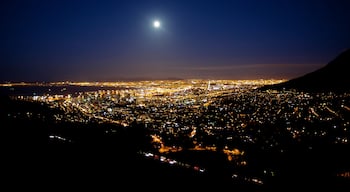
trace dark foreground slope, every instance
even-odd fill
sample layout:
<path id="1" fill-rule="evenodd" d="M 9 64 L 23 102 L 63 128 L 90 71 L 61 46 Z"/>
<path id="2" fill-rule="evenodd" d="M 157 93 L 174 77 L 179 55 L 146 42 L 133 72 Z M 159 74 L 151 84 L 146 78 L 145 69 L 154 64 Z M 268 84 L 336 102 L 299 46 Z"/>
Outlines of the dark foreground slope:
<path id="1" fill-rule="evenodd" d="M 0 105 L 1 139 L 2 144 L 1 163 L 2 173 L 5 179 L 2 183 L 9 184 L 13 190 L 24 186 L 28 189 L 47 188 L 68 190 L 73 189 L 94 189 L 100 191 L 107 188 L 111 190 L 132 190 L 136 189 L 153 190 L 211 190 L 222 191 L 228 188 L 238 192 L 249 191 L 287 191 L 292 188 L 297 191 L 305 189 L 321 189 L 325 187 L 331 187 L 333 191 L 344 192 L 350 185 L 348 178 L 340 179 L 334 177 L 335 172 L 328 165 L 341 165 L 349 161 L 343 152 L 349 151 L 348 145 L 344 148 L 321 146 L 315 152 L 305 151 L 304 146 L 296 147 L 287 155 L 271 154 L 255 149 L 251 150 L 251 164 L 256 164 L 258 170 L 260 164 L 268 163 L 278 168 L 280 175 L 265 181 L 265 185 L 259 186 L 242 183 L 221 177 L 220 168 L 216 172 L 214 165 L 211 173 L 215 172 L 215 174 L 201 174 L 190 169 L 172 166 L 148 159 L 138 153 L 140 150 L 147 149 L 148 137 L 143 127 L 136 124 L 131 127 L 120 127 L 113 124 L 93 122 L 85 123 L 56 121 L 54 116 L 61 113 L 58 109 L 54 109 L 40 103 L 15 100 L 11 100 L 7 98 L 1 98 Z M 182 154 L 185 162 L 190 162 L 194 156 L 187 154 Z M 206 157 L 208 163 L 212 158 Z M 327 176 L 331 172 L 331 177 Z"/>
<path id="2" fill-rule="evenodd" d="M 342 53 L 333 60 L 323 67 L 317 70 L 300 77 L 295 78 L 285 82 L 279 84 L 266 86 L 262 89 L 275 89 L 279 90 L 284 89 L 294 89 L 299 90 L 310 91 L 314 92 L 315 91 L 319 92 L 328 91 L 342 92 L 350 90 L 350 83 L 349 72 L 348 67 L 350 63 L 350 48 Z"/>
<path id="3" fill-rule="evenodd" d="M 1 144 L 2 145 L 1 160 L 2 175 L 6 177 L 3 181 L 14 189 L 20 188 L 24 186 L 28 189 L 46 188 L 48 186 L 54 189 L 58 188 L 66 190 L 77 188 L 80 190 L 94 188 L 98 190 L 105 188 L 114 190 L 157 189 L 164 185 L 173 189 L 181 189 L 185 188 L 196 189 L 207 186 L 225 187 L 229 185 L 248 190 L 249 186 L 239 186 L 206 174 L 200 174 L 192 169 L 171 166 L 146 158 L 140 154 L 140 150 L 147 149 L 148 138 L 142 127 L 136 124 L 131 127 L 121 127 L 114 124 L 102 123 L 92 121 L 87 123 L 56 121 L 54 116 L 63 112 L 40 103 L 16 100 L 12 100 L 7 97 L 1 97 L 0 102 Z"/>

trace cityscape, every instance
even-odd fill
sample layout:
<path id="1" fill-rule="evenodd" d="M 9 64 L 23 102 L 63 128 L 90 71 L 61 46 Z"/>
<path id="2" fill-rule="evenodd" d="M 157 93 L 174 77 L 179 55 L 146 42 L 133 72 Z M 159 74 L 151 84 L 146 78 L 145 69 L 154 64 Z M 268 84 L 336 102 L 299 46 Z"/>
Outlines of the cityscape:
<path id="1" fill-rule="evenodd" d="M 341 160 L 337 159 L 338 165 L 317 164 L 316 168 L 320 170 L 322 166 L 331 166 L 333 170 L 325 170 L 307 175 L 319 179 L 349 179 L 349 172 L 346 154 L 336 152 L 337 148 L 348 148 L 350 138 L 350 92 L 338 93 L 331 92 L 323 93 L 316 93 L 293 90 L 262 90 L 264 86 L 282 83 L 287 80 L 206 80 L 192 79 L 190 80 L 169 80 L 118 82 L 75 82 L 2 84 L 1 87 L 7 89 L 11 94 L 11 100 L 45 104 L 50 109 L 60 109 L 50 114 L 52 121 L 85 124 L 97 123 L 102 124 L 111 124 L 115 125 L 104 130 L 104 136 L 118 134 L 120 128 L 131 129 L 141 125 L 145 131 L 146 142 L 136 152 L 140 157 L 173 167 L 188 169 L 203 175 L 215 175 L 223 180 L 241 183 L 248 183 L 254 186 L 263 186 L 272 182 L 274 178 L 284 177 L 284 171 L 279 163 L 284 158 L 301 153 L 314 153 L 330 154 L 335 153 L 333 158 L 345 158 Z M 71 145 L 80 143 L 76 136 L 70 135 L 59 129 L 49 129 L 47 137 L 49 144 Z M 42 121 L 49 118 L 47 113 L 28 111 L 21 112 L 7 113 L 7 118 L 15 120 L 28 119 L 38 119 Z M 309 170 L 303 166 L 310 166 L 303 157 L 297 157 L 301 164 L 296 166 L 303 167 L 306 174 Z M 21 95 L 15 91 L 30 86 L 34 92 Z M 218 158 L 214 162 L 207 161 L 207 157 Z M 40 87 L 42 92 L 37 92 L 34 87 Z M 91 91 L 81 91 L 89 87 Z"/>
<path id="2" fill-rule="evenodd" d="M 350 188 L 350 82 L 348 67 L 350 63 L 350 1 L 337 0 L 307 1 L 278 0 L 274 1 L 246 0 L 117 0 L 72 0 L 46 1 L 5 0 L 0 2 L 0 117 L 2 176 L 5 190 L 91 190 L 101 191 L 166 190 L 258 192 L 317 191 L 348 192 Z"/>

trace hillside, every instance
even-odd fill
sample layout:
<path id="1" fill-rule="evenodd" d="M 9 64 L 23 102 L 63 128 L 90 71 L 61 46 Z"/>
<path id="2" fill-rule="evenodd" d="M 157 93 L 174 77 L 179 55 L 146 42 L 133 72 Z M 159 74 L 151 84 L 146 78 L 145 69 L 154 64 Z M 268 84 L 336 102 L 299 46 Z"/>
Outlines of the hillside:
<path id="1" fill-rule="evenodd" d="M 308 91 L 336 91 L 334 92 L 343 91 L 350 91 L 350 84 L 349 71 L 347 67 L 350 63 L 350 48 L 340 54 L 333 60 L 323 67 L 317 70 L 304 75 L 279 84 L 264 86 L 263 89 L 278 89 L 276 90 L 285 89 L 294 89 Z"/>

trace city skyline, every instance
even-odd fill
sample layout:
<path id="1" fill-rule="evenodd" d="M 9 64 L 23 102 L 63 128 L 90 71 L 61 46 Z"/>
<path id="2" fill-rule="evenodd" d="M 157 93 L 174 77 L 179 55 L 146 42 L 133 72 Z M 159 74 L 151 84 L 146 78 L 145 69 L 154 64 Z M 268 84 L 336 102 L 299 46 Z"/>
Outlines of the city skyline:
<path id="1" fill-rule="evenodd" d="M 350 187 L 350 81 L 347 66 L 350 62 L 350 1 L 346 0 L 175 0 L 30 0 L 2 0 L 0 6 L 0 115 L 2 142 L 6 149 L 3 154 L 5 183 L 30 183 L 38 187 L 40 182 L 49 180 L 49 187 L 79 188 L 104 187 L 119 190 L 125 188 L 157 188 L 165 186 L 199 190 L 213 188 L 219 191 L 230 189 L 240 192 L 252 192 L 297 191 L 327 189 L 337 192 L 346 192 Z"/>
<path id="2" fill-rule="evenodd" d="M 126 1 L 1 1 L 1 49 L 0 82 L 41 81 L 105 81 L 159 79 L 291 79 L 323 67 L 337 55 L 349 47 L 350 39 L 349 14 L 350 3 L 343 1 L 280 1 L 262 2 L 254 0 L 250 1 L 141 1 Z"/>

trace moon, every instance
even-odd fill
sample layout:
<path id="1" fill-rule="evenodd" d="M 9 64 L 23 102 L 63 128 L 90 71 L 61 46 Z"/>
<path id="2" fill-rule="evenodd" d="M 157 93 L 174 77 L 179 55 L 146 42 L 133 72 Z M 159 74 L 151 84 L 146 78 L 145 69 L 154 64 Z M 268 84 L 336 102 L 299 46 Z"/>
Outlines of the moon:
<path id="1" fill-rule="evenodd" d="M 161 24 L 159 20 L 155 20 L 153 23 L 153 27 L 156 28 L 160 28 Z"/>

